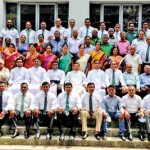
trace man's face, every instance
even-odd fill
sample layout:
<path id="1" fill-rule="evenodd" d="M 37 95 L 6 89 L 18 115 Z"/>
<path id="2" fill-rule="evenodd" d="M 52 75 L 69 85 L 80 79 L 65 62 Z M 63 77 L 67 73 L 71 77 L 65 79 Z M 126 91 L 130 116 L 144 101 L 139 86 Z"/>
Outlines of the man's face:
<path id="1" fill-rule="evenodd" d="M 69 23 L 71 28 L 74 28 L 75 24 L 75 21 L 74 20 L 70 20 L 70 22 Z"/>
<path id="2" fill-rule="evenodd" d="M 55 38 L 60 38 L 60 32 L 55 32 L 54 34 Z"/>
<path id="3" fill-rule="evenodd" d="M 126 37 L 126 33 L 124 32 L 123 31 L 120 35 L 121 39 L 125 39 Z"/>
<path id="4" fill-rule="evenodd" d="M 36 68 L 40 66 L 40 60 L 36 59 L 34 61 L 34 67 L 36 67 Z"/>
<path id="5" fill-rule="evenodd" d="M 104 43 L 108 43 L 109 38 L 107 37 L 109 36 L 104 35 L 102 39 Z"/>
<path id="6" fill-rule="evenodd" d="M 89 85 L 87 88 L 88 92 L 91 94 L 94 92 L 95 86 L 93 85 Z"/>
<path id="7" fill-rule="evenodd" d="M 115 26 L 115 31 L 118 32 L 119 32 L 120 28 L 120 26 L 118 25 Z"/>
<path id="8" fill-rule="evenodd" d="M 126 69 L 128 73 L 131 73 L 132 71 L 132 66 L 128 66 L 130 65 L 126 66 Z"/>
<path id="9" fill-rule="evenodd" d="M 85 42 L 85 44 L 88 44 L 86 45 L 90 44 L 90 37 L 86 37 Z"/>
<path id="10" fill-rule="evenodd" d="M 22 84 L 21 87 L 21 89 L 20 89 L 22 93 L 22 94 L 26 94 L 26 93 L 28 90 L 28 85 L 26 84 Z"/>
<path id="11" fill-rule="evenodd" d="M 30 22 L 26 22 L 26 29 L 28 29 L 28 30 L 32 28 L 32 26 Z"/>
<path id="12" fill-rule="evenodd" d="M 131 56 L 132 55 L 134 55 L 136 51 L 136 47 L 135 46 L 131 46 L 130 49 Z"/>
<path id="13" fill-rule="evenodd" d="M 92 32 L 92 36 L 97 37 L 98 35 L 98 31 L 97 30 L 93 30 Z"/>
<path id="14" fill-rule="evenodd" d="M 55 70 L 59 69 L 58 68 L 58 63 L 53 63 L 52 65 L 52 69 Z"/>
<path id="15" fill-rule="evenodd" d="M 92 24 L 91 23 L 90 20 L 86 20 L 85 22 L 85 26 L 88 27 Z"/>
<path id="16" fill-rule="evenodd" d="M 115 34 L 114 33 L 114 30 L 109 30 L 108 34 L 111 35 Z"/>
<path id="17" fill-rule="evenodd" d="M 150 45 L 150 37 L 149 35 L 146 39 L 147 44 Z"/>
<path id="18" fill-rule="evenodd" d="M 42 85 L 42 89 L 45 94 L 47 94 L 49 92 L 50 86 L 49 84 L 45 84 L 47 85 Z"/>
<path id="19" fill-rule="evenodd" d="M 129 26 L 129 30 L 132 31 L 134 31 L 134 24 L 130 24 Z"/>
<path id="20" fill-rule="evenodd" d="M 73 70 L 76 71 L 80 70 L 79 69 L 79 64 L 74 64 L 73 66 Z"/>
<path id="21" fill-rule="evenodd" d="M 43 22 L 41 24 L 41 29 L 46 29 L 46 24 L 47 23 Z"/>
<path id="22" fill-rule="evenodd" d="M 105 30 L 106 28 L 106 27 L 105 23 L 101 23 L 100 28 L 101 30 Z"/>
<path id="23" fill-rule="evenodd" d="M 2 83 L 0 85 L 0 92 L 3 92 L 4 91 L 6 86 L 4 85 L 6 84 Z"/>
<path id="24" fill-rule="evenodd" d="M 117 68 L 117 63 L 113 61 L 111 64 L 111 69 L 114 70 Z"/>
<path id="25" fill-rule="evenodd" d="M 6 26 L 9 28 L 12 28 L 13 26 L 13 24 L 11 20 L 7 20 Z"/>
<path id="26" fill-rule="evenodd" d="M 150 66 L 146 66 L 144 70 L 145 73 L 150 75 Z"/>
<path id="27" fill-rule="evenodd" d="M 61 24 L 61 20 L 58 18 L 57 18 L 55 23 L 57 24 L 55 25 L 59 27 Z"/>
<path id="28" fill-rule="evenodd" d="M 16 64 L 18 68 L 19 67 L 22 67 L 23 65 L 23 61 L 21 60 L 17 60 Z"/>
<path id="29" fill-rule="evenodd" d="M 68 94 L 72 92 L 72 86 L 70 85 L 66 85 L 65 88 L 66 93 Z"/>
<path id="30" fill-rule="evenodd" d="M 99 69 L 100 67 L 100 62 L 99 61 L 95 61 L 94 63 L 94 67 L 95 69 Z"/>
<path id="31" fill-rule="evenodd" d="M 148 29 L 149 27 L 148 23 L 144 23 L 143 25 L 143 29 Z"/>
<path id="32" fill-rule="evenodd" d="M 130 97 L 134 97 L 135 93 L 135 87 L 132 87 L 132 86 L 128 88 L 128 93 Z"/>
<path id="33" fill-rule="evenodd" d="M 108 92 L 110 96 L 114 96 L 116 92 L 115 88 L 111 87 L 109 87 L 108 90 Z"/>

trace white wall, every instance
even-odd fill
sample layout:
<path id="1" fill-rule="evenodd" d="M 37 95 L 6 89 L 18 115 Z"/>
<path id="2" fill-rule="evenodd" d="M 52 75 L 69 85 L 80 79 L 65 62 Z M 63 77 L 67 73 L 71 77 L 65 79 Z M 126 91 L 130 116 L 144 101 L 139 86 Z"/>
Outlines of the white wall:
<path id="1" fill-rule="evenodd" d="M 1 5 L 0 14 L 0 30 L 1 32 L 2 28 L 4 28 L 5 24 L 5 4 L 3 0 L 0 0 L 0 7 Z"/>

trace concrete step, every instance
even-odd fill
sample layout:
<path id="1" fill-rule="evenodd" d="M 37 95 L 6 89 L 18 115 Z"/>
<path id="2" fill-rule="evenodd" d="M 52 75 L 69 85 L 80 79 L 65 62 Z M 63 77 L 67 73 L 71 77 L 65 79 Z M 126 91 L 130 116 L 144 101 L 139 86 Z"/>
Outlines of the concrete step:
<path id="1" fill-rule="evenodd" d="M 112 137 L 118 137 L 119 129 L 117 128 L 108 128 L 108 132 L 107 136 Z M 3 131 L 4 135 L 8 135 L 13 134 L 13 130 L 9 130 L 8 126 L 3 126 L 2 129 L 2 133 Z M 18 126 L 18 128 L 20 135 L 23 135 L 25 130 L 25 127 L 21 126 Z M 132 129 L 131 128 L 133 137 L 137 137 L 138 135 L 138 129 L 134 129 L 136 128 Z M 39 130 L 40 128 L 41 135 L 45 135 L 47 130 L 47 128 L 45 127 L 40 127 Z M 88 127 L 88 131 L 89 135 L 93 135 L 95 130 L 95 128 L 91 128 L 93 127 L 89 128 Z M 53 131 L 53 135 L 59 135 L 59 131 L 57 127 L 55 127 Z M 77 128 L 77 135 L 81 135 L 81 132 L 82 134 L 81 128 Z M 69 133 L 70 129 L 66 128 L 65 129 L 65 134 L 68 135 L 69 135 Z M 35 134 L 35 133 L 32 129 L 31 131 L 31 135 Z"/>
<path id="2" fill-rule="evenodd" d="M 47 140 L 46 141 L 45 136 L 42 135 L 40 138 L 41 139 L 36 140 L 35 141 L 34 136 L 30 136 L 29 139 L 24 139 L 24 136 L 22 135 L 19 136 L 14 139 L 11 139 L 10 136 L 6 135 L 0 138 L 0 145 L 29 145 L 38 146 L 42 145 L 43 146 L 80 146 L 97 147 L 112 147 L 129 148 L 145 148 L 150 149 L 150 142 L 149 142 L 146 140 L 143 142 L 136 138 L 135 137 L 133 141 L 123 141 L 118 137 L 108 137 L 106 141 L 101 140 L 99 141 L 94 138 L 94 136 L 89 136 L 86 140 L 82 140 L 81 137 L 82 136 L 76 136 L 76 138 L 74 141 L 70 141 L 68 136 L 65 136 L 65 140 L 63 141 L 59 141 L 59 136 L 53 136 L 53 139 L 51 140 Z"/>

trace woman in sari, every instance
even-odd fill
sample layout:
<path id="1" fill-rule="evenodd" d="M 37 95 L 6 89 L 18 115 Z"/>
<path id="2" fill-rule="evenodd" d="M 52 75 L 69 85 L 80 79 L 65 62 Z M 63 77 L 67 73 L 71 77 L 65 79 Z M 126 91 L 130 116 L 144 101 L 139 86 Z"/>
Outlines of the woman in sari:
<path id="1" fill-rule="evenodd" d="M 99 60 L 101 65 L 101 69 L 103 69 L 104 71 L 105 67 L 106 63 L 107 65 L 106 59 L 107 61 L 107 58 L 105 54 L 105 53 L 100 50 L 100 43 L 98 40 L 95 44 L 95 50 L 91 51 L 90 54 L 90 70 L 94 69 L 94 62 L 95 60 Z"/>
<path id="2" fill-rule="evenodd" d="M 46 42 L 44 42 L 44 35 L 43 34 L 39 34 L 38 39 L 38 44 L 36 48 L 37 52 L 41 54 L 43 54 L 45 51 L 44 44 L 45 46 Z"/>
<path id="3" fill-rule="evenodd" d="M 108 59 L 109 65 L 110 63 L 110 62 L 114 60 L 117 64 L 117 68 L 123 71 L 124 72 L 125 71 L 125 67 L 126 65 L 125 61 L 123 57 L 119 55 L 119 51 L 118 48 L 114 47 L 113 46 L 111 53 L 111 55 Z"/>
<path id="4" fill-rule="evenodd" d="M 15 62 L 16 59 L 21 56 L 17 51 L 16 53 L 16 48 L 14 44 L 12 42 L 9 46 L 9 48 L 7 52 L 4 52 L 3 57 L 5 63 L 5 67 L 9 69 L 10 70 L 16 67 Z"/>
<path id="5" fill-rule="evenodd" d="M 83 73 L 87 73 L 88 63 L 90 56 L 89 54 L 85 54 L 84 48 L 85 48 L 83 44 L 80 44 L 79 47 L 79 52 L 75 57 L 75 62 L 78 62 L 80 65 L 80 71 L 85 72 Z"/>
<path id="6" fill-rule="evenodd" d="M 28 51 L 25 59 L 25 63 L 24 67 L 28 69 L 29 68 L 33 67 L 34 65 L 34 60 L 35 58 L 39 58 L 40 56 L 40 55 L 36 50 L 36 48 L 37 44 L 35 44 L 31 43 L 30 45 L 29 43 L 29 53 Z"/>
<path id="7" fill-rule="evenodd" d="M 66 74 L 70 71 L 72 70 L 73 61 L 72 58 L 73 57 L 68 51 L 68 45 L 66 44 L 65 43 L 62 47 L 62 53 L 59 59 L 59 69 L 63 70 L 65 73 Z"/>
<path id="8" fill-rule="evenodd" d="M 53 54 L 52 53 L 51 45 L 47 45 L 46 48 L 46 49 L 45 53 L 40 56 L 41 57 L 40 61 L 41 59 L 41 65 L 44 69 L 45 67 L 45 69 L 47 72 L 50 68 L 51 70 L 52 64 L 53 61 L 57 60 L 57 56 Z"/>
<path id="9" fill-rule="evenodd" d="M 26 36 L 24 35 L 23 34 L 20 38 L 20 42 L 18 46 L 18 51 L 21 55 L 25 56 L 28 51 L 29 51 L 29 47 L 28 43 L 24 42 L 26 41 Z"/>

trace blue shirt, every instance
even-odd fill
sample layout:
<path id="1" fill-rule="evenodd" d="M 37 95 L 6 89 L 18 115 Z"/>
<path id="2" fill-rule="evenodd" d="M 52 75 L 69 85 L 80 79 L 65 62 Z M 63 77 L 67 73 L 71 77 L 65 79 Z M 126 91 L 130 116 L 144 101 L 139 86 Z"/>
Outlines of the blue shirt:
<path id="1" fill-rule="evenodd" d="M 119 107 L 119 110 L 122 114 L 123 112 L 122 102 L 121 98 L 115 95 L 114 96 L 112 99 L 109 95 L 106 95 L 103 99 L 102 104 L 102 108 L 106 113 L 109 112 L 117 112 Z"/>
<path id="2" fill-rule="evenodd" d="M 144 86 L 149 85 L 150 85 L 150 75 L 148 75 L 145 73 L 144 73 L 140 75 L 140 85 L 141 89 L 144 89 Z"/>

